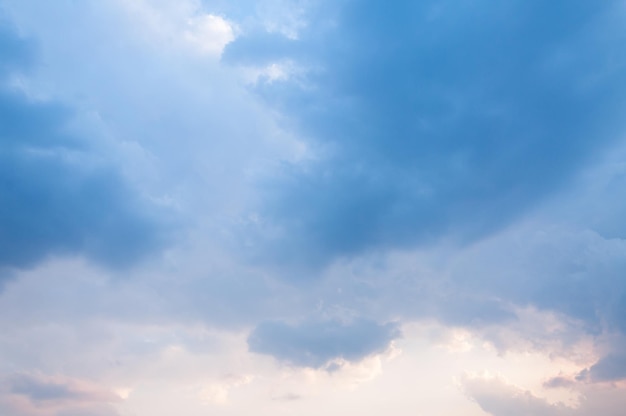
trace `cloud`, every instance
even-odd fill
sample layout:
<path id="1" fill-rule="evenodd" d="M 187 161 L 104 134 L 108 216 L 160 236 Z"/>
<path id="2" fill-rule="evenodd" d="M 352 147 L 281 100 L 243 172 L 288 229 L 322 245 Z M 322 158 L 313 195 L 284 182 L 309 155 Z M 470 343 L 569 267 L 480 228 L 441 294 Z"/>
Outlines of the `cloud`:
<path id="1" fill-rule="evenodd" d="M 0 267 L 28 267 L 50 255 L 85 254 L 105 265 L 115 267 L 129 265 L 162 246 L 165 238 L 165 212 L 141 196 L 129 184 L 95 138 L 83 137 L 71 130 L 70 125 L 74 115 L 72 109 L 58 102 L 37 100 L 10 86 L 9 74 L 5 72 L 0 89 L 0 227 L 3 231 L 0 235 Z M 5 24 L 0 27 L 0 52 L 9 57 L 7 66 L 17 75 L 29 67 L 31 43 L 20 38 Z"/>
<path id="2" fill-rule="evenodd" d="M 610 353 L 603 357 L 588 370 L 586 370 L 581 374 L 583 379 L 588 377 L 590 379 L 595 382 L 626 380 L 626 355 L 622 351 L 614 353 Z M 623 345 L 618 346 L 623 348 Z"/>
<path id="3" fill-rule="evenodd" d="M 574 386 L 576 382 L 572 379 L 567 377 L 561 376 L 550 378 L 550 379 L 543 383 L 543 387 L 552 389 L 555 388 L 570 388 Z"/>
<path id="4" fill-rule="evenodd" d="M 0 103 L 0 230 L 0 267 L 25 267 L 0 299 L 5 355 L 9 364 L 33 371 L 65 370 L 117 378 L 123 386 L 140 385 L 131 395 L 138 408 L 123 411 L 141 414 L 142 405 L 164 414 L 187 400 L 192 389 L 212 403 L 266 390 L 268 378 L 231 391 L 240 382 L 220 381 L 221 370 L 253 375 L 269 361 L 247 350 L 275 358 L 279 363 L 322 371 L 272 366 L 277 373 L 316 374 L 318 385 L 296 388 L 287 380 L 274 396 L 277 406 L 309 406 L 310 388 L 327 388 L 339 400 L 331 381 L 343 378 L 367 379 L 392 365 L 378 358 L 399 335 L 399 325 L 384 322 L 429 319 L 473 330 L 449 343 L 450 354 L 503 354 L 486 365 L 509 360 L 504 351 L 541 351 L 556 357 L 589 367 L 585 381 L 552 380 L 551 386 L 573 388 L 622 378 L 618 343 L 596 355 L 587 341 L 605 329 L 624 332 L 624 297 L 623 180 L 616 176 L 604 193 L 561 202 L 553 216 L 528 210 L 567 187 L 592 156 L 620 135 L 623 86 L 620 27 L 608 16 L 611 3 L 512 1 L 505 3 L 451 0 L 381 4 L 371 1 L 312 1 L 301 25 L 290 7 L 286 25 L 271 18 L 255 23 L 201 7 L 198 1 L 81 2 L 64 9 L 57 4 L 25 0 L 9 5 L 23 31 L 38 41 L 25 41 L 8 28 L 0 36 L 0 52 L 6 52 Z M 121 284 L 83 258 L 43 260 L 51 256 L 85 257 L 110 266 L 128 265 L 162 247 L 164 217 L 149 199 L 167 200 L 188 215 L 189 233 L 155 261 L 132 270 Z M 472 390 L 490 412 L 558 414 L 569 411 L 515 387 L 486 384 Z M 86 393 L 64 378 L 13 378 L 11 397 L 35 409 L 37 403 L 82 402 Z M 273 107 L 268 110 L 241 88 L 240 70 L 232 65 L 277 70 L 280 76 L 258 77 L 253 89 Z M 241 252 L 280 264 L 299 264 L 319 278 L 303 287 L 297 274 L 240 261 Z M 230 352 L 217 351 L 205 330 L 216 327 L 229 332 L 254 327 L 248 338 L 242 333 Z M 398 395 L 395 383 L 429 382 L 439 363 L 429 372 L 386 381 L 385 394 Z M 308 141 L 299 157 L 290 157 L 282 135 Z M 584 210 L 583 198 L 603 207 L 582 220 L 559 221 Z M 99 123 L 92 132 L 73 128 L 86 117 Z M 242 231 L 245 248 L 227 245 L 235 232 Z M 77 404 L 62 415 L 90 415 Z M 224 44 L 241 35 L 224 50 L 222 66 L 216 60 Z M 163 380 L 161 391 L 145 384 L 156 378 Z M 40 48 L 45 67 L 35 65 Z M 309 316 L 308 321 L 289 321 L 293 316 Z M 3 413 L 43 415 L 9 410 Z M 199 366 L 200 357 L 214 360 Z"/>
<path id="5" fill-rule="evenodd" d="M 577 226 L 542 222 L 515 227 L 497 237 L 477 245 L 463 254 L 452 268 L 451 275 L 461 290 L 473 293 L 488 293 L 518 304 L 531 303 L 542 309 L 555 310 L 585 322 L 591 330 L 600 331 L 602 325 L 608 325 L 608 329 L 624 331 L 623 299 L 626 288 L 620 277 L 626 269 L 625 240 L 604 238 L 593 231 Z"/>
<path id="6" fill-rule="evenodd" d="M 114 416 L 118 415 L 111 405 L 120 402 L 121 398 L 114 393 L 100 386 L 84 381 L 75 379 L 22 373 L 5 377 L 0 384 L 0 410 L 6 411 L 13 416 L 68 416 L 73 415 L 96 416 Z"/>
<path id="7" fill-rule="evenodd" d="M 497 416 L 559 416 L 574 415 L 572 409 L 560 404 L 550 404 L 544 399 L 538 398 L 528 391 L 524 391 L 505 383 L 501 380 L 496 378 L 489 379 L 477 378 L 464 378 L 463 385 L 466 394 L 476 401 L 481 408 L 490 415 Z"/>
<path id="8" fill-rule="evenodd" d="M 625 344 L 623 338 L 626 326 L 625 313 L 626 286 L 622 277 L 626 269 L 626 240 L 618 238 L 603 236 L 593 229 L 592 219 L 599 218 L 601 211 L 594 209 L 587 211 L 582 202 L 595 196 L 594 204 L 604 205 L 602 210 L 614 209 L 610 194 L 581 191 L 579 186 L 576 191 L 576 197 L 560 198 L 553 202 L 552 206 L 532 220 L 518 224 L 499 234 L 477 244 L 457 257 L 449 273 L 456 291 L 498 298 L 515 305 L 533 305 L 540 310 L 553 312 L 570 322 L 567 326 L 580 329 L 593 336 L 599 345 L 608 344 L 597 349 L 597 354 L 602 358 L 588 375 L 588 380 L 598 381 L 624 378 L 623 365 L 619 365 L 619 355 Z M 550 336 L 566 345 L 574 339 L 565 328 L 556 326 L 549 331 Z M 539 339 L 531 326 L 522 331 L 530 339 Z M 577 218 L 563 218 L 574 214 Z"/>
<path id="9" fill-rule="evenodd" d="M 253 352 L 270 355 L 280 360 L 294 365 L 317 368 L 321 368 L 333 360 L 341 359 L 349 361 L 358 361 L 370 355 L 383 352 L 389 347 L 391 341 L 401 335 L 396 325 L 392 323 L 382 324 L 367 320 L 360 319 L 349 323 L 344 323 L 337 321 L 309 321 L 294 325 L 278 321 L 261 323 L 253 330 L 248 339 L 249 350 Z"/>
<path id="10" fill-rule="evenodd" d="M 617 20 L 610 20 L 615 2 L 556 1 L 547 5 L 542 1 L 496 3 L 485 1 L 469 3 L 458 1 L 396 2 L 392 7 L 371 1 L 319 2 L 308 11 L 316 23 L 301 29 L 296 40 L 273 33 L 243 35 L 227 46 L 223 58 L 229 63 L 253 66 L 288 59 L 305 68 L 303 72 L 279 81 L 257 83 L 257 92 L 285 116 L 285 125 L 309 139 L 317 153 L 311 162 L 287 165 L 282 172 L 265 184 L 266 193 L 260 211 L 272 230 L 259 239 L 259 252 L 278 262 L 322 265 L 334 259 L 378 249 L 405 247 L 439 240 L 443 236 L 471 241 L 507 224 L 568 181 L 593 154 L 616 138 L 623 127 L 621 111 L 624 105 L 624 74 L 612 53 L 624 41 Z"/>
<path id="11" fill-rule="evenodd" d="M 81 382 L 73 380 L 58 379 L 51 377 L 47 377 L 25 374 L 17 374 L 8 378 L 6 382 L 10 393 L 26 397 L 33 402 L 62 401 L 93 402 L 111 402 L 120 401 L 119 397 L 110 391 Z"/>
<path id="12" fill-rule="evenodd" d="M 575 406 L 567 406 L 560 402 L 553 404 L 542 398 L 538 397 L 531 392 L 506 383 L 505 381 L 499 378 L 469 377 L 462 378 L 461 384 L 466 394 L 475 401 L 484 411 L 493 416 L 592 416 L 600 414 L 614 416 L 618 416 L 623 413 L 624 399 L 624 389 L 619 387 L 600 389 L 587 386 L 576 386 L 580 394 L 579 403 Z"/>
<path id="13" fill-rule="evenodd" d="M 275 62 L 287 57 L 291 57 L 298 53 L 298 42 L 292 39 L 287 38 L 284 34 L 278 33 L 271 33 L 264 31 L 260 31 L 255 33 L 249 33 L 244 37 L 229 45 L 225 50 L 222 59 L 225 63 L 244 64 L 258 66 L 264 66 Z"/>
<path id="14" fill-rule="evenodd" d="M 3 59 L 0 65 L 0 76 L 3 77 L 15 70 L 21 70 L 29 68 L 34 63 L 35 48 L 32 42 L 25 39 L 21 38 L 14 33 L 14 29 L 0 8 L 0 49 L 3 54 Z"/>

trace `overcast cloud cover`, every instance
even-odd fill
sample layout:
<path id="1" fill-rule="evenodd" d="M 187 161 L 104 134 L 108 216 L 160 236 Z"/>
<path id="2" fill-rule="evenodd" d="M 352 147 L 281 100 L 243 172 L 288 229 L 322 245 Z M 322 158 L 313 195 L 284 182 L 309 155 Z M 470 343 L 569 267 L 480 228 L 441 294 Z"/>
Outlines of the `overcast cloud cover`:
<path id="1" fill-rule="evenodd" d="M 417 1 L 329 0 L 125 0 L 87 1 L 0 0 L 0 357 L 0 413 L 9 416 L 72 416 L 308 414 L 557 415 L 620 415 L 626 404 L 626 93 L 626 3 L 621 0 L 490 1 L 432 0 Z"/>

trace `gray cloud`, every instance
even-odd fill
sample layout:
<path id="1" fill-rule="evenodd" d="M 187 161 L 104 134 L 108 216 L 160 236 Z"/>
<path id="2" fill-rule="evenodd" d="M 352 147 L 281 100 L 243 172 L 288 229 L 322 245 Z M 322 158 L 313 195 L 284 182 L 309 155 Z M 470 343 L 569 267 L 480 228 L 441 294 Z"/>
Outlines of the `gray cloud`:
<path id="1" fill-rule="evenodd" d="M 348 323 L 344 323 L 337 321 L 310 321 L 292 325 L 282 322 L 264 322 L 257 326 L 248 338 L 249 349 L 254 352 L 270 355 L 280 360 L 294 365 L 318 368 L 322 367 L 334 359 L 344 359 L 350 361 L 357 361 L 369 355 L 382 352 L 388 348 L 391 341 L 401 335 L 396 325 L 391 323 L 381 324 L 367 320 L 361 319 Z"/>
<path id="2" fill-rule="evenodd" d="M 620 352 L 610 353 L 603 357 L 588 370 L 583 373 L 583 378 L 588 378 L 592 381 L 596 382 L 626 380 L 626 353 L 619 351 Z M 619 345 L 619 347 L 624 347 L 624 345 Z"/>
<path id="3" fill-rule="evenodd" d="M 576 382 L 574 379 L 566 377 L 561 376 L 557 376 L 549 379 L 542 385 L 547 388 L 570 388 L 575 386 Z"/>

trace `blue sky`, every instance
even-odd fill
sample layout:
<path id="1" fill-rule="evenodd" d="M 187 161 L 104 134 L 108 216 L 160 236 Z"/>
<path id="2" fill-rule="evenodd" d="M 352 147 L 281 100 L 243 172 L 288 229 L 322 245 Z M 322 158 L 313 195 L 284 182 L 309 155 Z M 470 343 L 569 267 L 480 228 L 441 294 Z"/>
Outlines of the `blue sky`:
<path id="1" fill-rule="evenodd" d="M 626 4 L 622 1 L 398 1 L 390 5 L 371 0 L 268 0 L 263 2 L 207 0 L 132 0 L 82 1 L 0 0 L 0 334 L 0 413 L 12 416 L 244 415 L 262 409 L 264 414 L 380 414 L 382 409 L 401 415 L 620 415 L 626 403 L 626 198 L 626 124 L 622 115 L 626 107 Z"/>

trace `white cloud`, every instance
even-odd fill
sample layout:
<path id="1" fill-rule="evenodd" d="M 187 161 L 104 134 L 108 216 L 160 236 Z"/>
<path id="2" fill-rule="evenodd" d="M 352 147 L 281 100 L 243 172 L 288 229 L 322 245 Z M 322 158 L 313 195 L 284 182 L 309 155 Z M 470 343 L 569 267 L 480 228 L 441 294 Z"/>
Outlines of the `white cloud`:
<path id="1" fill-rule="evenodd" d="M 235 32 L 231 24 L 221 17 L 209 14 L 202 15 L 190 18 L 187 22 L 188 28 L 184 33 L 185 38 L 202 52 L 213 54 L 219 56 L 226 45 L 233 40 L 235 36 Z"/>
<path id="2" fill-rule="evenodd" d="M 150 45 L 157 48 L 170 48 L 183 47 L 187 44 L 197 51 L 218 57 L 226 44 L 234 39 L 236 30 L 231 22 L 227 21 L 224 17 L 206 12 L 200 1 L 186 0 L 175 2 L 165 2 L 156 0 L 120 1 L 116 4 L 125 14 L 124 18 L 129 19 L 134 27 L 133 33 Z"/>

